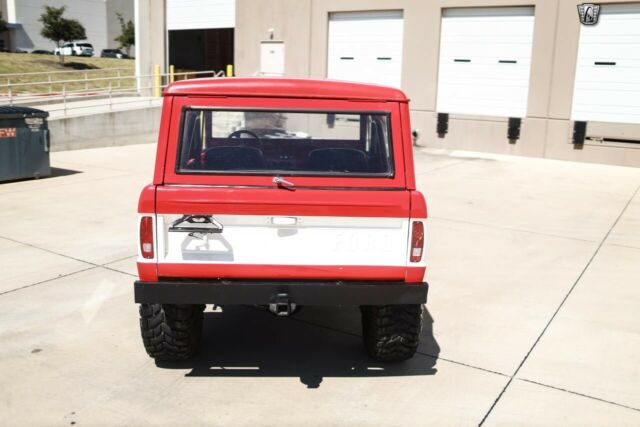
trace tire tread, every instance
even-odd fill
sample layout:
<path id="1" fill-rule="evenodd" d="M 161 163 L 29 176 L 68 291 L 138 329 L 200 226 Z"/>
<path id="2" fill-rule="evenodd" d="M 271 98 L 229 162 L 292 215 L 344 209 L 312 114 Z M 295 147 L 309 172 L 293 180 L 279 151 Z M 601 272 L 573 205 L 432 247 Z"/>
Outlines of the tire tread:
<path id="1" fill-rule="evenodd" d="M 362 315 L 363 337 L 366 350 L 373 359 L 386 362 L 407 360 L 413 356 L 418 348 L 422 326 L 422 305 L 388 305 L 384 306 L 361 306 Z"/>
<path id="2" fill-rule="evenodd" d="M 202 325 L 204 305 L 141 304 L 139 309 L 141 334 L 144 346 L 149 356 L 157 360 L 170 361 L 185 360 L 194 356 L 198 349 L 201 338 Z"/>

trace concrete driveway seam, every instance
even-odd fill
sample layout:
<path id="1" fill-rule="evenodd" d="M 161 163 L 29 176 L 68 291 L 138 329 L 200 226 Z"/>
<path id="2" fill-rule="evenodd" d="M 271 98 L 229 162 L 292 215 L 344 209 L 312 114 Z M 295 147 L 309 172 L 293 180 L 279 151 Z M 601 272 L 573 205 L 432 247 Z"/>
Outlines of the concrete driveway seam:
<path id="1" fill-rule="evenodd" d="M 559 387 L 554 386 L 539 382 L 524 378 L 516 378 L 517 380 L 541 386 L 564 392 L 587 398 L 606 403 L 631 410 L 635 411 L 640 412 L 640 408 L 633 407 L 623 404 L 607 400 L 582 393 Z"/>
<path id="2" fill-rule="evenodd" d="M 106 265 L 118 262 L 132 257 L 136 255 L 131 255 L 113 260 L 100 264 L 91 262 L 91 261 L 84 260 L 68 255 L 44 248 L 28 243 L 20 241 L 4 236 L 0 236 L 0 239 L 6 240 L 15 243 L 19 244 L 53 254 L 59 256 L 83 263 L 88 264 L 94 267 L 103 267 L 110 270 L 121 272 L 121 271 L 106 267 Z M 133 276 L 129 273 L 124 273 L 131 276 Z"/>
<path id="3" fill-rule="evenodd" d="M 94 266 L 100 265 L 68 255 L 37 246 L 33 244 L 24 242 L 17 240 L 4 236 L 0 236 L 0 239 L 6 240 L 15 243 L 36 249 L 66 258 L 79 262 L 85 263 Z"/>
<path id="4" fill-rule="evenodd" d="M 504 377 L 509 377 L 509 375 L 504 373 L 499 372 L 484 368 L 466 363 L 453 360 L 434 355 L 418 350 L 415 353 L 436 360 L 441 360 L 450 363 L 462 366 L 497 375 Z M 339 329 L 294 317 L 291 317 L 290 320 L 293 321 L 335 332 L 353 337 L 361 338 L 360 334 L 355 334 L 350 332 Z"/>
<path id="5" fill-rule="evenodd" d="M 529 230 L 521 228 L 504 226 L 500 226 L 493 224 L 488 224 L 476 222 L 457 219 L 446 218 L 437 216 L 429 215 L 429 219 L 434 219 L 449 222 L 466 224 L 478 226 L 498 230 L 502 230 L 526 233 L 548 237 L 564 239 L 574 241 L 586 242 L 591 243 L 596 243 L 592 240 L 584 239 L 579 238 L 548 233 Z"/>
<path id="6" fill-rule="evenodd" d="M 94 269 L 101 268 L 132 277 L 138 277 L 135 275 L 109 267 L 107 266 L 109 264 L 131 258 L 131 256 L 122 258 L 102 264 L 96 264 L 86 261 L 79 260 L 68 256 L 27 244 L 2 237 L 0 238 L 31 247 L 55 254 L 60 256 L 65 257 L 84 263 L 91 265 L 86 268 L 40 281 L 2 292 L 0 292 L 0 296 L 4 295 L 50 282 L 59 279 L 67 277 Z"/>
<path id="7" fill-rule="evenodd" d="M 119 273 L 124 274 L 131 277 L 137 278 L 138 276 L 134 274 L 129 273 L 124 271 L 109 267 L 108 264 L 109 264 L 113 263 L 111 262 L 101 265 L 99 265 L 99 267 L 115 272 Z"/>
<path id="8" fill-rule="evenodd" d="M 635 190 L 601 241 L 596 249 L 559 305 L 523 359 L 507 383 L 485 415 L 479 424 L 479 427 L 483 425 L 512 382 L 539 342 L 551 324 L 570 296 L 601 249 L 604 245 L 607 239 L 633 200 L 640 190 L 640 186 L 637 186 Z"/>
<path id="9" fill-rule="evenodd" d="M 84 272 L 97 268 L 99 266 L 91 266 L 86 268 L 66 274 L 64 274 L 54 277 L 33 283 L 16 288 L 5 291 L 0 293 L 0 296 L 2 296 L 22 290 L 30 288 L 39 285 L 57 280 L 63 278 L 78 274 Z"/>
<path id="10" fill-rule="evenodd" d="M 628 245 L 621 244 L 617 243 L 613 243 L 607 242 L 606 244 L 609 246 L 614 246 L 629 249 L 633 249 L 637 250 L 640 249 L 640 248 Z"/>
<path id="11" fill-rule="evenodd" d="M 467 163 L 471 160 L 463 160 L 453 163 L 447 164 L 429 169 L 425 171 L 416 173 L 416 176 L 420 176 L 428 174 L 435 171 L 447 168 L 465 163 Z"/>

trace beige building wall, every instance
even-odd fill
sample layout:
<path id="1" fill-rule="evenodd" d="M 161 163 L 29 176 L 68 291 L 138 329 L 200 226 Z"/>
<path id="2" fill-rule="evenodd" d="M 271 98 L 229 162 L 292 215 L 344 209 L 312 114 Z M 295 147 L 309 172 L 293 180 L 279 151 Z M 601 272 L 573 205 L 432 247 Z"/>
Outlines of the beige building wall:
<path id="1" fill-rule="evenodd" d="M 135 24 L 135 39 L 136 75 L 140 76 L 138 80 L 138 85 L 144 95 L 150 95 L 152 91 L 153 80 L 152 75 L 156 65 L 160 66 L 161 73 L 166 73 L 166 36 L 165 13 L 165 0 L 135 0 L 134 8 Z"/>
<path id="2" fill-rule="evenodd" d="M 235 66 L 237 76 L 252 76 L 260 69 L 259 43 L 270 39 L 269 29 L 273 29 L 273 39 L 285 42 L 285 72 L 287 76 L 322 78 L 327 76 L 327 50 L 329 12 L 403 9 L 404 23 L 402 88 L 411 99 L 412 127 L 420 130 L 419 145 L 438 148 L 459 149 L 635 166 L 640 166 L 640 145 L 628 144 L 587 142 L 578 150 L 571 142 L 574 123 L 570 120 L 580 27 L 576 6 L 583 0 L 434 0 L 428 1 L 406 0 L 236 0 Z M 441 13 L 445 7 L 535 6 L 535 19 L 527 117 L 523 119 L 520 140 L 510 144 L 507 138 L 507 119 L 485 116 L 450 115 L 449 132 L 443 139 L 436 135 L 436 110 Z M 615 138 L 640 139 L 640 125 L 631 125 L 589 122 L 588 136 Z M 640 0 L 604 0 L 597 3 L 636 3 Z"/>
<path id="3" fill-rule="evenodd" d="M 236 75 L 250 76 L 259 71 L 260 51 L 260 41 L 283 41 L 285 45 L 285 70 L 289 76 L 309 76 L 312 58 L 316 53 L 310 49 L 311 38 L 316 36 L 310 31 L 311 21 L 311 0 L 278 0 L 274 6 L 274 0 L 258 0 L 240 1 L 236 0 L 236 16 L 234 60 L 236 65 Z M 272 34 L 268 31 L 273 28 Z"/>

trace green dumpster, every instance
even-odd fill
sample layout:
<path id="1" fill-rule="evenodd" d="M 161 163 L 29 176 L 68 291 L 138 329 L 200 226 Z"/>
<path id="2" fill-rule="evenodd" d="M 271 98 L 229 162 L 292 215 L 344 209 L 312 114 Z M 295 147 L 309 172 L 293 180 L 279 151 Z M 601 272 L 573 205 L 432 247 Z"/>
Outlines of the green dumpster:
<path id="1" fill-rule="evenodd" d="M 28 107 L 8 106 L 0 106 L 0 182 L 26 178 L 39 178 L 51 175 L 49 152 L 49 135 L 47 122 L 48 112 Z"/>

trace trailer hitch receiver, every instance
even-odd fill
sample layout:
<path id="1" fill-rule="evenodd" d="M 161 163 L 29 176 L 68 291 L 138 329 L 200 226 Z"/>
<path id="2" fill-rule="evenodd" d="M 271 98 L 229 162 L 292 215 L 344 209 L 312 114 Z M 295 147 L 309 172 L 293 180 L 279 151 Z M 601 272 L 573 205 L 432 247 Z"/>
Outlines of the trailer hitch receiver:
<path id="1" fill-rule="evenodd" d="M 275 315 L 280 316 L 288 316 L 295 312 L 296 308 L 296 304 L 291 302 L 288 294 L 284 293 L 279 293 L 274 296 L 272 300 L 273 302 L 269 304 L 269 311 Z"/>

